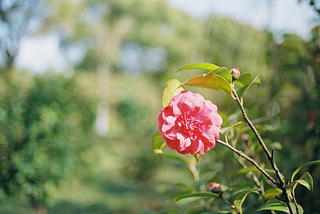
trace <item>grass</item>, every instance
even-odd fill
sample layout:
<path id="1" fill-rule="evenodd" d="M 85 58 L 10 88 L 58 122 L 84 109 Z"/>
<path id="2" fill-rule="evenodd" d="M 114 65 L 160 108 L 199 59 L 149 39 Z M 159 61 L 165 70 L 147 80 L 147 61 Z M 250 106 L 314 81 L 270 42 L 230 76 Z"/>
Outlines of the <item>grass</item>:
<path id="1" fill-rule="evenodd" d="M 48 214 L 117 214 L 140 213 L 147 214 L 160 213 L 165 208 L 174 206 L 172 201 L 168 201 L 168 189 L 167 185 L 158 185 L 158 181 L 178 181 L 186 177 L 181 172 L 158 159 L 161 163 L 156 175 L 152 178 L 148 180 L 144 180 L 134 179 L 124 175 L 123 170 L 123 164 L 127 161 L 126 152 L 122 150 L 118 151 L 106 144 L 97 144 L 91 153 L 99 158 L 95 159 L 94 166 L 90 171 L 90 175 L 85 178 L 76 178 L 67 184 L 60 187 L 54 194 L 52 205 L 48 207 Z M 25 198 L 7 198 L 4 194 L 0 194 L 0 214 L 26 214 L 30 213 L 30 206 Z"/>

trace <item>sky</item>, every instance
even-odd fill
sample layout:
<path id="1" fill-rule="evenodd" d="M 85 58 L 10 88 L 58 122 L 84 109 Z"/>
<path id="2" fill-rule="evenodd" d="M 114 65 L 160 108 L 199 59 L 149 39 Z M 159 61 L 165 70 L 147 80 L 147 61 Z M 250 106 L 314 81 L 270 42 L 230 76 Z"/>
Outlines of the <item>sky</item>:
<path id="1" fill-rule="evenodd" d="M 258 29 L 269 29 L 276 35 L 280 35 L 284 33 L 293 33 L 297 34 L 303 38 L 308 40 L 315 18 L 314 13 L 306 0 L 302 0 L 299 4 L 297 0 L 211 0 L 167 0 L 168 4 L 177 9 L 181 9 L 190 15 L 204 21 L 211 13 L 224 17 L 230 17 L 242 23 L 251 25 Z M 71 66 L 63 57 L 59 48 L 59 39 L 57 35 L 50 35 L 33 37 L 22 40 L 20 50 L 16 62 L 17 68 L 25 68 L 39 74 L 49 69 L 56 71 L 61 71 Z"/>
<path id="2" fill-rule="evenodd" d="M 276 33 L 278 32 L 293 33 L 297 34 L 305 39 L 309 38 L 309 34 L 312 28 L 314 22 L 315 14 L 310 6 L 309 7 L 308 1 L 304 0 L 299 3 L 298 0 L 222 0 L 198 0 L 196 5 L 194 0 L 166 0 L 172 7 L 183 10 L 189 14 L 200 19 L 205 19 L 212 13 L 225 17 L 225 16 L 230 17 L 243 23 L 251 25 L 258 29 L 263 29 L 267 28 Z"/>

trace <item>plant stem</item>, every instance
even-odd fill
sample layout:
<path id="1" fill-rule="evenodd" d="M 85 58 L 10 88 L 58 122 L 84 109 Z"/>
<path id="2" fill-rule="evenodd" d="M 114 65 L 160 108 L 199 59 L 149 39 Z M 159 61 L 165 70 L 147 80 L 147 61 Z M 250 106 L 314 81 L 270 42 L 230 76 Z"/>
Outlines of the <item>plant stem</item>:
<path id="1" fill-rule="evenodd" d="M 246 173 L 248 174 L 248 178 L 249 177 L 255 182 L 257 186 L 260 190 L 262 195 L 264 196 L 265 194 L 263 187 L 261 183 L 256 175 L 250 171 L 251 172 Z M 234 156 L 238 162 L 242 167 L 243 168 L 245 169 L 248 168 L 247 166 L 239 156 L 234 153 Z"/>
<path id="2" fill-rule="evenodd" d="M 249 126 L 255 135 L 264 151 L 267 156 L 267 157 L 279 180 L 279 184 L 278 182 L 272 182 L 274 183 L 281 189 L 284 194 L 285 198 L 284 201 L 288 207 L 289 209 L 290 214 L 294 214 L 294 212 L 289 195 L 289 194 L 285 187 L 285 180 L 283 176 L 281 174 L 276 164 L 274 158 L 273 153 L 272 151 L 272 155 L 266 146 L 262 138 L 257 130 L 248 117 L 243 106 L 243 104 L 237 94 L 235 89 L 233 87 L 233 95 L 235 99 L 239 106 L 243 116 L 243 118 Z M 267 178 L 270 180 L 268 177 Z"/>
<path id="3" fill-rule="evenodd" d="M 265 194 L 263 183 L 260 182 L 258 178 L 254 173 L 250 171 L 249 173 L 248 171 L 248 176 L 250 176 L 256 184 L 258 188 L 258 190 L 262 193 L 260 194 L 264 197 L 262 197 L 262 202 L 265 203 L 265 202 L 264 198 Z M 243 161 L 237 154 L 233 152 L 234 156 L 238 162 L 242 167 L 243 169 L 248 168 L 246 164 Z M 268 184 L 272 186 L 275 184 L 271 183 L 270 182 L 270 181 L 267 181 Z M 272 214 L 276 214 L 274 210 L 270 210 L 270 211 Z"/>
<path id="4" fill-rule="evenodd" d="M 239 214 L 241 213 L 237 210 L 237 209 L 235 205 L 226 200 L 223 196 L 223 192 L 222 191 L 219 195 L 220 199 L 226 204 L 230 206 L 230 208 L 234 210 Z"/>
<path id="5" fill-rule="evenodd" d="M 295 213 L 299 214 L 300 213 L 299 210 L 297 202 L 293 192 L 291 193 L 296 209 L 297 212 Z"/>
<path id="6" fill-rule="evenodd" d="M 217 140 L 216 142 L 221 144 L 225 146 L 240 156 L 244 158 L 250 162 L 266 177 L 273 183 L 276 185 L 278 185 L 278 184 L 273 177 L 270 176 L 265 170 L 260 167 L 258 163 L 256 163 L 253 159 L 246 155 L 241 151 L 236 149 L 227 143 L 220 140 Z"/>

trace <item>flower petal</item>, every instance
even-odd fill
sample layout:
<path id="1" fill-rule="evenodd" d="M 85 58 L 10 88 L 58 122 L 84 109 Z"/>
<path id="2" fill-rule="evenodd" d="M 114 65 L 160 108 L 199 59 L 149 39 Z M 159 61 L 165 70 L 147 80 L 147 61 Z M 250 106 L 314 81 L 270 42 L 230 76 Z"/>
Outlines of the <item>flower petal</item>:
<path id="1" fill-rule="evenodd" d="M 161 133 L 162 139 L 166 142 L 168 147 L 177 151 L 182 154 L 197 154 L 195 153 L 203 154 L 215 146 L 215 141 L 219 139 L 219 133 L 221 129 L 222 117 L 217 112 L 217 106 L 211 103 L 211 101 L 206 100 L 199 94 L 195 94 L 188 91 L 183 91 L 173 97 L 168 106 L 162 109 L 158 115 L 158 128 Z"/>

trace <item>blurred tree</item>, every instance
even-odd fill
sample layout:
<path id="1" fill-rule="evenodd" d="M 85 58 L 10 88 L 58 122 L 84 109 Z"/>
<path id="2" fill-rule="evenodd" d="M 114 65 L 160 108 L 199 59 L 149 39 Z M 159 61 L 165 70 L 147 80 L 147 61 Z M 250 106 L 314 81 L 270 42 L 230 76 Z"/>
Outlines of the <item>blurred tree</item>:
<path id="1" fill-rule="evenodd" d="M 15 73 L 14 64 L 22 38 L 34 33 L 43 23 L 48 14 L 47 2 L 30 0 L 22 1 L 4 1 L 0 0 L 0 24 L 1 28 L 0 51 L 0 62 L 3 67 L 1 72 L 9 75 L 1 75 L 0 80 L 1 84 L 0 101 L 1 110 L 0 135 L 0 187 L 9 195 L 20 195 L 27 196 L 31 204 L 33 213 L 45 213 L 47 205 L 56 186 L 74 174 L 81 171 L 81 162 L 83 153 L 90 145 L 91 133 L 95 107 L 95 98 L 82 90 L 75 78 L 67 78 L 61 75 L 46 74 L 33 77 L 29 74 L 23 73 Z"/>
<path id="2" fill-rule="evenodd" d="M 0 26 L 2 30 L 0 36 L 0 64 L 9 69 L 4 71 L 11 71 L 11 67 L 12 68 L 19 49 L 21 39 L 26 36 L 31 32 L 38 28 L 45 17 L 45 11 L 43 10 L 44 2 L 41 0 L 27 0 L 23 1 L 15 0 L 8 1 L 0 0 Z"/>
<path id="3" fill-rule="evenodd" d="M 110 112 L 119 114 L 121 125 L 127 129 L 121 137 L 117 138 L 117 142 L 124 140 L 130 141 L 139 148 L 134 155 L 130 155 L 128 162 L 129 176 L 134 177 L 138 180 L 148 180 L 155 167 L 145 161 L 154 158 L 152 153 L 145 151 L 152 148 L 140 145 L 149 145 L 149 140 L 154 133 L 150 129 L 150 121 L 139 126 L 137 115 L 152 119 L 156 113 L 145 110 L 150 108 L 148 104 L 137 103 L 141 95 L 142 86 L 130 78 L 146 73 L 153 74 L 158 78 L 148 80 L 162 87 L 163 83 L 159 81 L 160 77 L 164 77 L 183 64 L 197 59 L 197 45 L 200 41 L 194 39 L 201 36 L 201 23 L 182 12 L 170 8 L 165 1 L 123 0 L 111 0 L 107 1 L 97 0 L 73 1 L 64 0 L 60 1 L 48 1 L 52 7 L 53 15 L 48 18 L 43 28 L 43 32 L 52 31 L 57 32 L 61 39 L 61 47 L 64 53 L 69 53 L 71 48 L 78 45 L 83 47 L 84 58 L 75 65 L 76 72 L 94 72 L 98 81 L 96 85 L 100 101 L 96 122 L 96 126 L 102 136 L 107 130 L 102 128 L 107 125 L 109 106 L 113 108 Z M 129 93 L 133 99 L 121 100 L 117 94 L 118 89 L 130 88 Z M 120 73 L 130 74 L 121 77 L 121 81 L 127 83 L 116 88 Z M 133 109 L 130 113 L 123 115 L 123 109 Z M 135 122 L 129 122 L 135 118 Z M 132 164 L 133 161 L 140 164 Z M 149 83 L 150 87 L 155 86 Z M 135 94 L 130 93 L 135 90 Z M 132 88 L 141 88 L 136 90 Z"/>
<path id="4" fill-rule="evenodd" d="M 247 96 L 245 100 L 254 116 L 264 114 L 275 118 L 279 115 L 286 119 L 285 110 L 291 111 L 298 100 L 297 95 L 307 93 L 311 85 L 305 84 L 305 92 L 301 92 L 301 79 L 313 77 L 300 72 L 306 68 L 305 64 L 309 59 L 305 52 L 305 44 L 298 36 L 286 35 L 282 44 L 274 43 L 271 33 L 256 30 L 249 26 L 244 26 L 228 18 L 222 18 L 212 15 L 205 22 L 196 20 L 181 11 L 170 8 L 164 0 L 153 1 L 137 0 L 84 0 L 80 1 L 64 0 L 48 0 L 44 2 L 49 6 L 44 10 L 48 15 L 44 23 L 40 23 L 42 33 L 57 33 L 61 40 L 61 47 L 66 58 L 75 65 L 75 76 L 89 74 L 95 76 L 96 87 L 101 100 L 101 108 L 105 110 L 110 106 L 110 115 L 112 122 L 109 133 L 107 146 L 119 147 L 121 151 L 126 149 L 128 154 L 121 153 L 125 163 L 124 170 L 129 179 L 148 181 L 156 170 L 154 156 L 151 151 L 150 140 L 156 129 L 155 121 L 160 105 L 160 89 L 167 78 L 174 76 L 186 79 L 189 71 L 174 74 L 177 69 L 186 64 L 205 61 L 230 68 L 239 67 L 241 71 L 262 74 L 264 87 Z M 60 181 L 72 174 L 80 159 L 79 154 L 88 145 L 79 138 L 90 131 L 96 106 L 92 104 L 90 96 L 81 96 L 82 90 L 75 82 L 74 78 L 68 79 L 62 76 L 46 76 L 28 77 L 23 74 L 18 74 L 13 80 L 8 82 L 3 79 L 1 99 L 4 107 L 0 113 L 1 123 L 0 129 L 6 129 L 2 132 L 1 149 L 1 169 L 6 177 L 1 181 L 9 194 L 20 188 L 37 204 L 44 204 L 49 197 L 52 188 Z M 230 154 L 224 153 L 217 149 L 213 151 L 209 173 L 215 172 L 223 177 L 222 181 L 227 182 L 240 167 L 234 159 L 233 164 L 228 171 L 223 168 L 223 162 L 230 162 Z M 212 96 L 222 110 L 231 114 L 234 108 L 219 94 L 208 90 L 204 93 L 209 100 Z M 294 131 L 287 132 L 289 127 L 283 125 L 280 134 L 297 134 L 297 139 L 304 138 L 296 130 L 302 127 L 300 121 Z M 21 7 L 34 1 L 28 0 L 13 7 L 12 12 L 17 7 L 35 9 L 30 6 Z M 2 0 L 1 10 L 9 12 L 10 5 L 5 6 Z M 80 127 L 74 125 L 79 121 L 88 121 L 85 129 L 82 122 Z M 301 111 L 304 118 L 311 106 Z M 320 106 L 313 96 L 314 106 Z M 276 110 L 281 104 L 281 116 Z M 34 11 L 32 15 L 37 16 L 42 13 Z M 303 102 L 299 103 L 295 111 L 299 110 Z M 265 99 L 256 99 L 256 93 Z M 278 136 L 286 142 L 285 135 Z M 77 60 L 73 60 L 75 55 L 81 56 Z M 318 65 L 315 57 L 313 66 Z M 269 50 L 269 57 L 263 54 Z M 270 82 L 270 89 L 264 90 Z M 283 120 L 285 125 L 291 120 Z M 12 47 L 7 49 L 16 53 Z M 292 71 L 299 73 L 294 77 Z M 21 15 L 12 15 L 12 17 L 21 17 Z M 68 141 L 62 136 L 69 136 Z"/>
<path id="5" fill-rule="evenodd" d="M 85 173 L 83 162 L 84 151 L 92 145 L 92 127 L 95 115 L 95 111 L 96 107 L 94 98 L 86 92 L 84 88 L 78 84 L 75 78 L 67 78 L 62 75 L 50 74 L 48 73 L 33 77 L 25 73 L 18 73 L 8 82 L 1 76 L 0 106 L 0 185 L 8 195 L 22 195 L 28 197 L 32 206 L 32 213 L 46 213 L 46 206 L 50 201 L 55 188 L 64 181 L 76 174 Z"/>
<path id="6" fill-rule="evenodd" d="M 43 28 L 44 32 L 51 30 L 55 31 L 61 36 L 62 42 L 62 48 L 66 50 L 76 44 L 80 44 L 84 46 L 84 59 L 80 61 L 76 67 L 79 70 L 91 71 L 97 72 L 100 57 L 110 67 L 111 71 L 126 71 L 138 74 L 149 70 L 158 71 L 157 74 L 163 76 L 168 71 L 175 70 L 183 63 L 199 60 L 197 46 L 201 41 L 201 23 L 197 20 L 178 10 L 172 9 L 164 0 L 156 1 L 130 0 L 110 0 L 106 1 L 98 0 L 72 1 L 65 0 L 61 1 L 52 1 L 48 0 L 54 10 L 53 15 L 48 18 Z M 165 53 L 159 55 L 164 56 L 156 68 L 148 69 L 148 67 L 152 67 L 152 61 L 146 59 L 157 58 L 160 51 Z M 123 57 L 130 58 L 139 57 L 129 64 L 124 61 Z M 153 49 L 154 51 L 149 51 L 148 55 L 152 54 L 153 56 L 144 55 L 142 50 Z M 72 8 L 67 10 L 64 8 Z M 104 48 L 104 52 L 100 51 Z"/>
<path id="7" fill-rule="evenodd" d="M 273 138 L 283 142 L 284 149 L 279 157 L 284 160 L 290 159 L 290 163 L 284 162 L 283 168 L 289 172 L 294 170 L 300 165 L 311 160 L 319 160 L 320 144 L 320 123 L 319 116 L 320 108 L 319 97 L 320 93 L 319 40 L 319 5 L 316 1 L 310 0 L 310 6 L 314 8 L 317 15 L 316 24 L 311 33 L 311 39 L 307 42 L 296 35 L 286 34 L 282 36 L 282 41 L 278 43 L 270 41 L 269 44 L 268 56 L 269 62 L 272 68 L 272 75 L 274 78 L 270 81 L 269 96 L 268 100 L 270 104 L 267 110 L 268 114 L 274 118 L 278 118 L 278 130 L 272 134 Z M 320 203 L 319 197 L 319 192 L 315 191 L 311 194 L 299 188 L 298 200 L 305 209 L 305 213 L 311 213 L 319 209 Z M 320 185 L 320 166 L 313 166 L 308 170 L 313 174 L 314 180 L 314 189 L 318 189 Z"/>
<path id="8" fill-rule="evenodd" d="M 207 20 L 205 24 L 205 42 L 202 43 L 202 50 L 205 57 L 205 61 L 213 62 L 218 65 L 223 65 L 230 69 L 236 67 L 238 67 L 242 73 L 249 72 L 255 75 L 261 75 L 264 81 L 267 81 L 270 77 L 269 72 L 269 67 L 266 60 L 265 51 L 267 50 L 265 45 L 268 41 L 268 31 L 260 31 L 248 25 L 242 25 L 238 22 L 229 18 L 222 18 L 212 14 Z"/>

